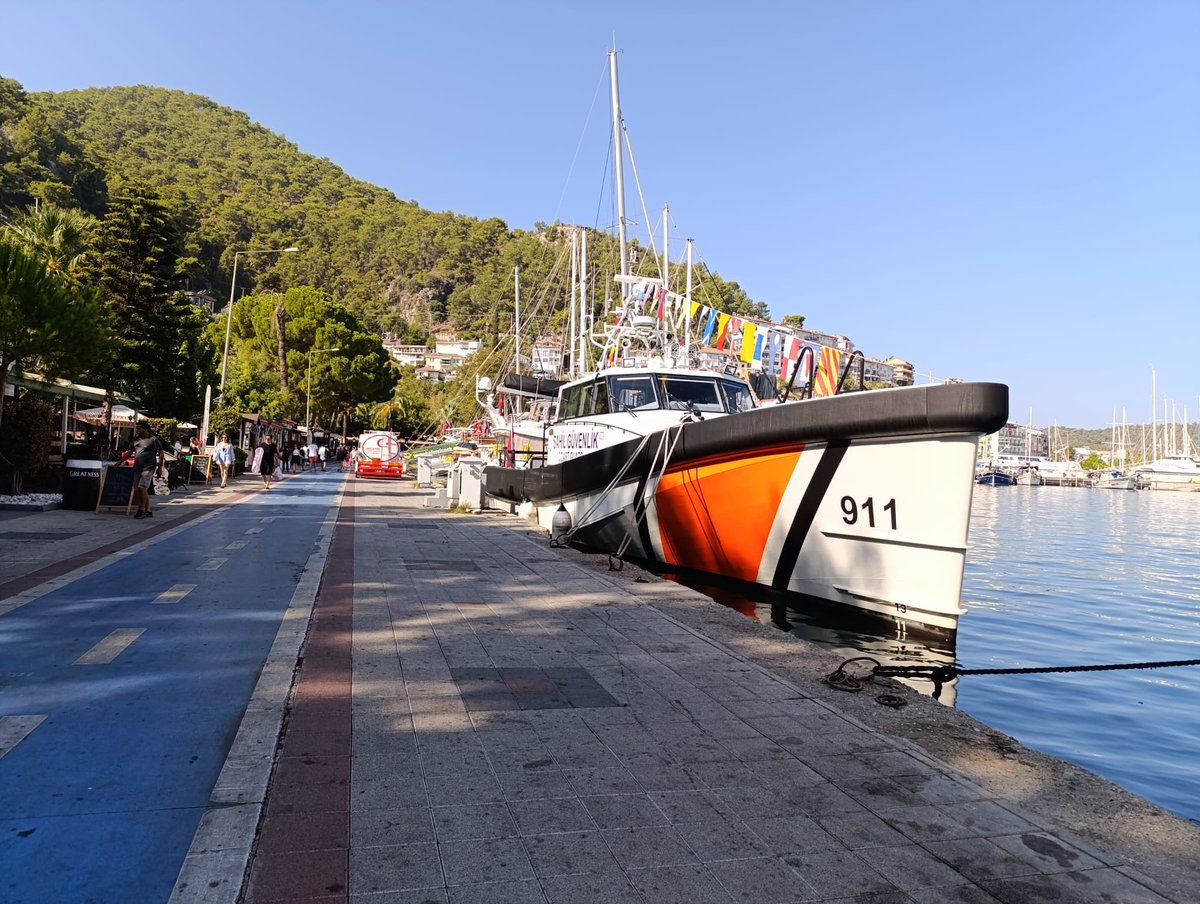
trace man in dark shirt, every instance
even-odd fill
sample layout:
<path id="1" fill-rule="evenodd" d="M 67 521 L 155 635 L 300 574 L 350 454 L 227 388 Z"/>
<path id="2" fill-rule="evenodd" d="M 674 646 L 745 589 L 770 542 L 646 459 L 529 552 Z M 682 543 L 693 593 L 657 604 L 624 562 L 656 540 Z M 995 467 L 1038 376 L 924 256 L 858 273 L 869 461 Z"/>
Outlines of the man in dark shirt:
<path id="1" fill-rule="evenodd" d="M 135 478 L 135 498 L 138 508 L 135 518 L 140 519 L 152 516 L 149 498 L 154 475 L 164 464 L 164 449 L 158 437 L 151 434 L 148 425 L 143 422 L 137 425 L 137 437 L 133 443 Z"/>

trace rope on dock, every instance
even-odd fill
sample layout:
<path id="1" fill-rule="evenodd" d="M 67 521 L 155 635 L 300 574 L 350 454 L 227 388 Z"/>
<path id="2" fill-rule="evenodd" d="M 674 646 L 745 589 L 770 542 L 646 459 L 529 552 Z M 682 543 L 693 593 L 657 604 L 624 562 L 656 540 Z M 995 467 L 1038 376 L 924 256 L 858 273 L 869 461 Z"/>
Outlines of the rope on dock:
<path id="1" fill-rule="evenodd" d="M 937 700 L 944 684 L 960 675 L 999 675 L 1042 674 L 1165 668 L 1200 665 L 1200 659 L 1091 665 L 985 669 L 963 669 L 956 664 L 936 666 L 884 666 L 873 658 L 863 656 L 846 660 L 832 673 L 825 678 L 825 682 L 833 688 L 849 692 L 859 692 L 867 682 L 877 677 L 926 678 L 934 684 L 933 698 Z M 846 668 L 860 662 L 874 664 L 868 673 L 854 674 Z"/>

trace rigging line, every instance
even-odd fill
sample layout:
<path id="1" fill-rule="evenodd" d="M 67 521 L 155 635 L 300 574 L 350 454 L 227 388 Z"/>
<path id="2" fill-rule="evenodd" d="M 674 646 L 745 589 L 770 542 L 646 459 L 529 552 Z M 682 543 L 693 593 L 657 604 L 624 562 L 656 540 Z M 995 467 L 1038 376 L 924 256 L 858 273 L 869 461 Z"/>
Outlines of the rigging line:
<path id="1" fill-rule="evenodd" d="M 577 144 L 554 214 L 555 220 L 559 220 L 565 196 L 573 175 L 574 169 L 579 157 L 587 131 L 588 125 L 591 121 L 594 110 L 604 82 L 608 79 L 609 67 L 606 59 L 584 122 Z"/>
<path id="2" fill-rule="evenodd" d="M 567 541 L 577 533 L 581 526 L 598 508 L 612 491 L 632 465 L 634 461 L 646 446 L 652 434 L 646 434 L 642 438 L 636 449 L 627 457 L 625 462 L 614 477 L 604 489 L 596 500 L 560 539 L 560 543 Z"/>
<path id="3" fill-rule="evenodd" d="M 647 472 L 656 486 L 660 483 L 663 477 L 680 438 L 685 424 L 692 420 L 691 414 L 685 416 L 678 424 L 667 429 L 664 433 Z M 635 502 L 634 522 L 631 527 L 636 528 L 647 520 L 649 506 L 638 507 Z M 631 530 L 627 528 L 625 537 L 616 554 L 619 559 L 624 555 L 633 539 Z M 674 431 L 674 437 L 663 458 L 662 465 L 658 469 L 657 475 L 654 474 L 658 454 L 662 451 L 668 437 Z M 651 497 L 652 502 L 657 508 L 656 495 Z"/>
<path id="4" fill-rule="evenodd" d="M 623 128 L 623 134 L 625 141 L 625 145 L 629 155 L 630 164 L 648 234 L 649 249 L 653 255 L 656 263 L 661 272 L 661 259 L 655 243 L 653 230 L 650 225 L 651 221 L 646 204 L 633 152 L 631 140 L 627 129 Z"/>

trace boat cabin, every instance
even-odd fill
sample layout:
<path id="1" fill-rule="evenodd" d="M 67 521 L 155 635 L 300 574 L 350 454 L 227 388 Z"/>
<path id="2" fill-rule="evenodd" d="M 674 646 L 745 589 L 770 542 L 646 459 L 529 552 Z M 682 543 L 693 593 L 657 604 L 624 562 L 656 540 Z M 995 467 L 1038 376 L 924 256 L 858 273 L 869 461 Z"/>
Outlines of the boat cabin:
<path id="1" fill-rule="evenodd" d="M 561 391 L 557 417 L 559 421 L 602 414 L 656 410 L 691 411 L 699 415 L 736 413 L 756 408 L 756 401 L 748 385 L 739 379 L 719 374 L 690 371 L 667 372 L 655 371 L 637 371 L 621 373 L 617 370 L 608 370 L 587 380 L 565 386 Z"/>

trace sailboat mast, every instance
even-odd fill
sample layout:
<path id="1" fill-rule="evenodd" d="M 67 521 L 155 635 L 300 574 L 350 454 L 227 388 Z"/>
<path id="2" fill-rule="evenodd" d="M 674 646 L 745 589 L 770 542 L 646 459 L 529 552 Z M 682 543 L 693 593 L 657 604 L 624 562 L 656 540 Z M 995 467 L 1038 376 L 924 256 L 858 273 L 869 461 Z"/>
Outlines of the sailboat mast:
<path id="1" fill-rule="evenodd" d="M 688 238 L 686 244 L 686 277 L 685 302 L 685 324 L 683 348 L 685 359 L 685 367 L 690 360 L 689 348 L 690 344 L 691 319 L 692 279 L 693 239 Z"/>
<path id="2" fill-rule="evenodd" d="M 569 329 L 570 345 L 574 345 L 578 330 L 577 317 L 576 291 L 580 286 L 578 280 L 578 270 L 577 266 L 579 249 L 579 237 L 577 229 L 572 229 L 571 236 L 571 271 L 569 283 L 569 304 L 570 308 Z M 570 351 L 570 362 L 568 374 L 571 378 L 580 372 L 573 347 Z"/>
<path id="3" fill-rule="evenodd" d="M 586 346 L 585 337 L 589 329 L 587 293 L 587 230 L 583 229 L 581 235 L 579 285 L 579 329 L 575 339 L 578 350 L 578 374 L 583 374 L 587 369 Z"/>
<path id="4" fill-rule="evenodd" d="M 519 376 L 521 372 L 520 357 L 520 303 L 519 280 L 519 266 L 514 266 L 514 273 L 515 300 L 514 311 L 514 340 L 515 356 L 514 368 L 515 374 Z"/>
<path id="5" fill-rule="evenodd" d="M 625 278 L 630 274 L 627 256 L 627 244 L 624 186 L 622 132 L 618 82 L 617 52 L 614 47 L 609 53 L 613 140 L 614 144 L 615 187 L 617 203 L 620 275 Z M 623 279 L 620 284 L 623 301 L 628 293 L 628 283 Z"/>

